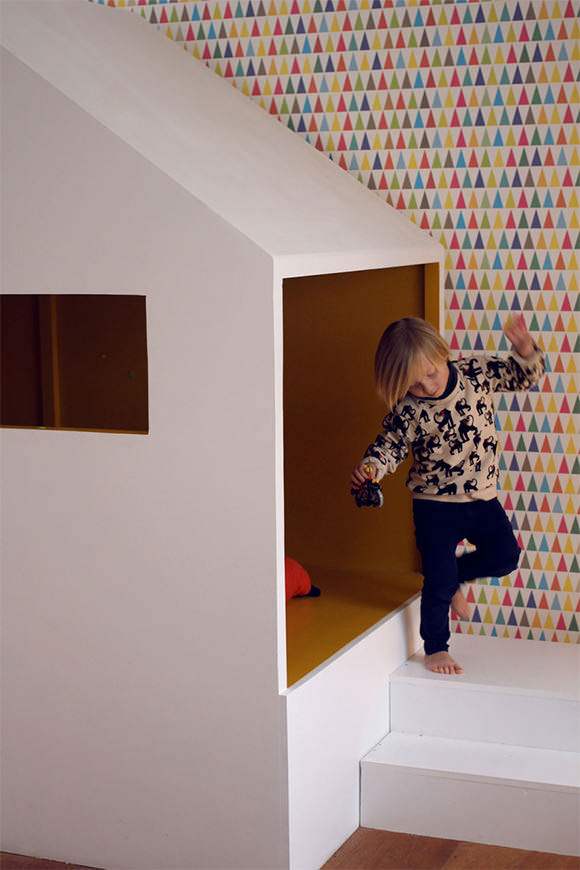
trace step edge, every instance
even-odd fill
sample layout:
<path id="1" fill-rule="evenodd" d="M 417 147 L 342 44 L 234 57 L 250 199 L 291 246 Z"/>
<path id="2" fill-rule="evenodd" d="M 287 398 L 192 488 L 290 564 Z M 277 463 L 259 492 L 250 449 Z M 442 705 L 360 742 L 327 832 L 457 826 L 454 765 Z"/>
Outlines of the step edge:
<path id="1" fill-rule="evenodd" d="M 518 787 L 543 788 L 547 787 L 557 791 L 570 791 L 575 793 L 580 791 L 580 752 L 539 747 L 530 747 L 518 744 L 491 742 L 417 734 L 413 732 L 389 731 L 371 751 L 361 759 L 360 765 L 369 764 L 413 771 L 449 776 L 455 778 L 505 783 L 512 782 Z M 413 764 L 408 761 L 399 764 L 396 759 L 380 759 L 375 757 L 386 742 L 394 742 L 398 736 L 404 736 L 408 743 L 424 741 L 425 737 L 428 742 L 435 746 L 449 747 L 450 744 L 459 745 L 460 750 L 466 750 L 472 745 L 497 755 L 500 746 L 507 751 L 511 749 L 523 750 L 527 757 L 515 762 L 522 765 L 522 770 L 528 771 L 530 759 L 543 759 L 549 764 L 554 759 L 554 752 L 558 756 L 557 760 L 570 765 L 573 769 L 577 769 L 577 780 L 571 784 L 537 778 L 515 777 L 513 771 L 507 776 L 490 776 L 477 771 L 457 771 L 449 764 L 442 764 L 438 767 L 427 767 Z"/>
<path id="2" fill-rule="evenodd" d="M 515 696 L 538 698 L 544 700 L 559 701 L 576 705 L 580 705 L 580 695 L 565 694 L 548 690 L 530 689 L 491 683 L 464 682 L 461 675 L 455 676 L 452 680 L 443 680 L 435 682 L 433 677 L 413 676 L 406 676 L 394 674 L 390 674 L 390 685 L 424 685 L 431 686 L 436 685 L 441 688 L 457 691 L 482 692 L 488 694 L 511 694 Z"/>
<path id="3" fill-rule="evenodd" d="M 551 793 L 567 794 L 571 797 L 580 797 L 580 785 L 566 785 L 557 783 L 518 779 L 512 777 L 495 777 L 474 773 L 458 772 L 443 768 L 428 768 L 390 762 L 373 760 L 366 757 L 361 761 L 361 773 L 365 767 L 377 767 L 394 768 L 398 772 L 404 772 L 410 776 L 440 778 L 461 782 L 474 783 L 474 782 L 518 789 L 526 789 Z"/>

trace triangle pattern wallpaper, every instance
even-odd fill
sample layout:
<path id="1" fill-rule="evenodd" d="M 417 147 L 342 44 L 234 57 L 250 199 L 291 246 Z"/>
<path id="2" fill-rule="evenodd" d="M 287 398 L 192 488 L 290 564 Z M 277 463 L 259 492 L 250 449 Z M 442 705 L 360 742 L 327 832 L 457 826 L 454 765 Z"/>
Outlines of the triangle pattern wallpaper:
<path id="1" fill-rule="evenodd" d="M 456 355 L 508 350 L 501 326 L 510 312 L 523 311 L 535 340 L 547 351 L 547 372 L 538 386 L 528 393 L 496 396 L 496 420 L 502 444 L 499 494 L 524 549 L 518 570 L 508 577 L 489 577 L 468 588 L 474 614 L 470 621 L 453 619 L 454 632 L 571 643 L 580 642 L 580 593 L 578 497 L 580 396 L 579 199 L 580 171 L 580 0 L 508 2 L 372 0 L 101 0 L 105 4 L 136 14 L 222 77 L 410 219 L 445 247 L 445 335 Z"/>

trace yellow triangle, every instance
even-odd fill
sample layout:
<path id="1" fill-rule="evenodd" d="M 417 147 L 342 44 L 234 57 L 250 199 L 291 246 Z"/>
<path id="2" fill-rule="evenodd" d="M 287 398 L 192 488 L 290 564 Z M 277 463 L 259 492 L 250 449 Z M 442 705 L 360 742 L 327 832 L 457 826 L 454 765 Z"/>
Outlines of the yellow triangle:
<path id="1" fill-rule="evenodd" d="M 287 75 L 289 74 L 288 67 L 286 61 L 286 59 L 284 58 L 280 67 L 280 75 L 282 76 Z"/>
<path id="2" fill-rule="evenodd" d="M 493 86 L 497 85 L 497 80 L 494 69 L 495 68 L 491 67 L 488 77 L 488 85 Z"/>
<path id="3" fill-rule="evenodd" d="M 549 515 L 548 522 L 547 522 L 545 531 L 548 533 L 555 533 L 555 527 L 553 521 L 552 515 Z M 554 471 L 555 473 L 555 469 L 554 467 Z"/>
<path id="4" fill-rule="evenodd" d="M 570 575 L 567 575 L 566 579 L 563 586 L 563 591 L 572 592 L 573 590 L 572 583 L 571 585 Z M 566 610 L 573 610 L 572 604 L 570 600 L 569 596 L 568 596 L 566 604 L 570 604 L 569 609 L 566 605 L 564 608 Z"/>
<path id="5" fill-rule="evenodd" d="M 366 152 L 360 167 L 362 171 L 367 171 L 371 169 L 371 168 Z"/>
<path id="6" fill-rule="evenodd" d="M 335 14 L 332 22 L 330 30 L 334 33 L 341 32 L 341 28 L 336 14 Z"/>
<path id="7" fill-rule="evenodd" d="M 513 270 L 515 269 L 515 265 L 512 256 L 511 252 L 512 251 L 508 252 L 508 256 L 504 265 L 504 269 L 507 270 Z"/>
<path id="8" fill-rule="evenodd" d="M 498 349 L 497 348 L 492 335 L 490 333 L 490 336 L 487 342 L 486 346 L 486 350 L 490 351 L 494 351 Z"/>
<path id="9" fill-rule="evenodd" d="M 571 356 L 567 369 L 566 368 L 567 373 L 575 373 L 577 372 L 577 368 L 574 361 L 574 356 Z"/>
<path id="10" fill-rule="evenodd" d="M 272 92 L 269 79 L 267 77 L 263 88 L 262 93 L 267 96 L 271 96 Z"/>
<path id="11" fill-rule="evenodd" d="M 278 76 L 278 72 L 273 58 L 270 64 L 269 73 L 267 73 L 271 76 Z"/>
<path id="12" fill-rule="evenodd" d="M 451 209 L 455 208 L 455 204 L 452 198 L 450 193 L 448 192 L 445 200 L 444 207 L 447 209 Z M 451 268 L 455 268 L 455 264 L 454 266 Z"/>
<path id="13" fill-rule="evenodd" d="M 510 89 L 508 93 L 506 101 L 506 105 L 511 106 L 515 105 L 516 103 L 515 97 L 514 96 L 513 91 L 510 87 Z"/>
<path id="14" fill-rule="evenodd" d="M 478 260 L 477 259 L 474 253 L 472 253 L 468 262 L 468 268 L 472 270 L 477 270 L 479 266 Z"/>
<path id="15" fill-rule="evenodd" d="M 450 28 L 448 28 L 446 37 L 443 44 L 447 46 L 451 46 L 455 45 L 455 41 L 452 33 Z"/>
<path id="16" fill-rule="evenodd" d="M 248 31 L 245 19 L 244 18 L 242 25 L 242 27 L 240 33 L 240 37 L 243 38 L 248 38 L 249 36 L 249 31 Z"/>
<path id="17" fill-rule="evenodd" d="M 560 124 L 561 122 L 560 116 L 557 107 L 554 107 L 553 113 L 552 114 L 551 123 L 554 124 Z M 554 172 L 556 179 L 558 178 L 558 177 Z M 558 183 L 559 185 L 559 180 Z"/>
<path id="18" fill-rule="evenodd" d="M 373 102 L 372 109 L 374 111 L 381 111 L 382 109 L 382 105 L 378 95 L 377 93 Z"/>
<path id="19" fill-rule="evenodd" d="M 499 272 L 498 272 L 494 281 L 494 284 L 493 289 L 496 290 L 504 290 L 503 285 Z"/>
<path id="20" fill-rule="evenodd" d="M 338 80 L 336 75 L 335 75 L 331 89 L 332 92 L 339 93 L 341 92 L 341 88 Z"/>
<path id="21" fill-rule="evenodd" d="M 488 188 L 495 188 L 498 186 L 497 185 L 494 174 L 492 169 L 490 173 L 487 185 Z"/>
<path id="22" fill-rule="evenodd" d="M 578 271 L 578 267 L 575 253 L 572 253 L 568 264 L 568 269 L 574 273 Z"/>
<path id="23" fill-rule="evenodd" d="M 328 151 L 334 151 L 335 147 L 331 135 L 329 135 L 325 150 Z M 366 159 L 366 154 L 365 156 L 365 161 Z M 365 167 L 363 165 L 363 168 L 367 168 Z M 364 160 L 363 163 L 364 165 Z"/>
<path id="24" fill-rule="evenodd" d="M 505 61 L 502 53 L 501 48 L 498 48 L 496 54 L 494 65 L 497 66 L 501 66 L 505 65 Z"/>
<path id="25" fill-rule="evenodd" d="M 257 56 L 259 57 L 263 57 L 266 55 L 266 51 L 262 40 L 261 38 L 258 47 Z"/>
<path id="26" fill-rule="evenodd" d="M 512 127 L 511 129 L 510 127 L 508 134 L 505 145 L 509 147 L 511 146 L 512 147 L 516 145 L 516 142 Z"/>
<path id="27" fill-rule="evenodd" d="M 555 337 L 552 333 L 552 335 L 548 349 L 549 352 L 556 352 L 558 351 L 558 347 L 556 343 Z"/>
<path id="28" fill-rule="evenodd" d="M 303 67 L 303 73 L 306 74 L 311 74 L 312 70 L 308 57 L 306 55 Z"/>
<path id="29" fill-rule="evenodd" d="M 331 38 L 330 35 L 327 39 L 327 41 L 325 51 L 328 53 L 333 53 L 335 49 Z"/>
<path id="30" fill-rule="evenodd" d="M 378 36 L 378 31 L 375 35 L 372 45 L 372 49 L 375 51 L 380 51 L 382 50 L 382 46 Z"/>
<path id="31" fill-rule="evenodd" d="M 559 71 L 557 63 L 556 65 L 554 65 L 553 73 L 551 79 L 551 83 L 561 83 L 561 77 Z"/>
<path id="32" fill-rule="evenodd" d="M 272 34 L 268 21 L 267 17 L 265 20 L 263 29 L 262 34 L 264 36 L 271 36 Z"/>
<path id="33" fill-rule="evenodd" d="M 565 511 L 565 513 L 575 514 L 576 513 L 574 504 L 572 503 L 572 499 L 570 498 L 567 504 Z"/>
<path id="34" fill-rule="evenodd" d="M 513 27 L 513 25 L 511 25 L 507 35 L 506 40 L 508 43 L 517 41 L 517 40 Z"/>
<path id="35" fill-rule="evenodd" d="M 544 625 L 544 628 L 551 629 L 555 628 L 554 627 L 551 617 L 550 613 L 548 611 Z"/>
<path id="36" fill-rule="evenodd" d="M 238 32 L 236 26 L 235 21 L 233 21 L 230 30 L 229 37 L 230 39 L 234 38 L 238 38 Z"/>
<path id="37" fill-rule="evenodd" d="M 363 55 L 360 67 L 360 70 L 367 71 L 370 69 L 367 56 L 365 52 Z"/>
<path id="38" fill-rule="evenodd" d="M 488 117 L 488 126 L 497 126 L 497 121 L 493 108 L 492 108 Z"/>
<path id="39" fill-rule="evenodd" d="M 564 605 L 563 608 L 564 611 L 572 611 L 574 610 L 570 596 L 568 594 Z M 570 581 L 569 578 L 568 576 L 567 582 L 569 585 Z M 571 591 L 571 583 L 570 586 L 570 590 L 568 591 Z"/>

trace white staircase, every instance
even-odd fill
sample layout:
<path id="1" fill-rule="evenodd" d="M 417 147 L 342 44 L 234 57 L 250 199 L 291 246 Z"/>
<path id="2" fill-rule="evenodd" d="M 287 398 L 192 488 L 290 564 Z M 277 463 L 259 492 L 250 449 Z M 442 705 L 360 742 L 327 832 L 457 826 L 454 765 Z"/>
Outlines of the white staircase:
<path id="1" fill-rule="evenodd" d="M 456 635 L 452 637 L 450 652 L 465 669 L 464 675 L 454 677 L 431 674 L 424 668 L 422 655 L 415 655 L 390 676 L 390 732 L 361 762 L 361 826 L 564 854 L 580 854 L 580 647 L 566 644 Z"/>

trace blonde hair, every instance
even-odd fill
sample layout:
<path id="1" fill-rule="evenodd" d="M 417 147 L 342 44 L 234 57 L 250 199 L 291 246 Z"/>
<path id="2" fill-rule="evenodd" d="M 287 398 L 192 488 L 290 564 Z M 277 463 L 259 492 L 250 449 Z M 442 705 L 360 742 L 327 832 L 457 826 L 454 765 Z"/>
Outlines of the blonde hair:
<path id="1" fill-rule="evenodd" d="M 390 410 L 407 393 L 412 381 L 413 369 L 420 358 L 424 357 L 430 362 L 438 364 L 450 358 L 450 348 L 434 327 L 421 318 L 408 317 L 391 323 L 384 332 L 379 342 L 375 356 L 375 380 L 378 394 Z"/>

